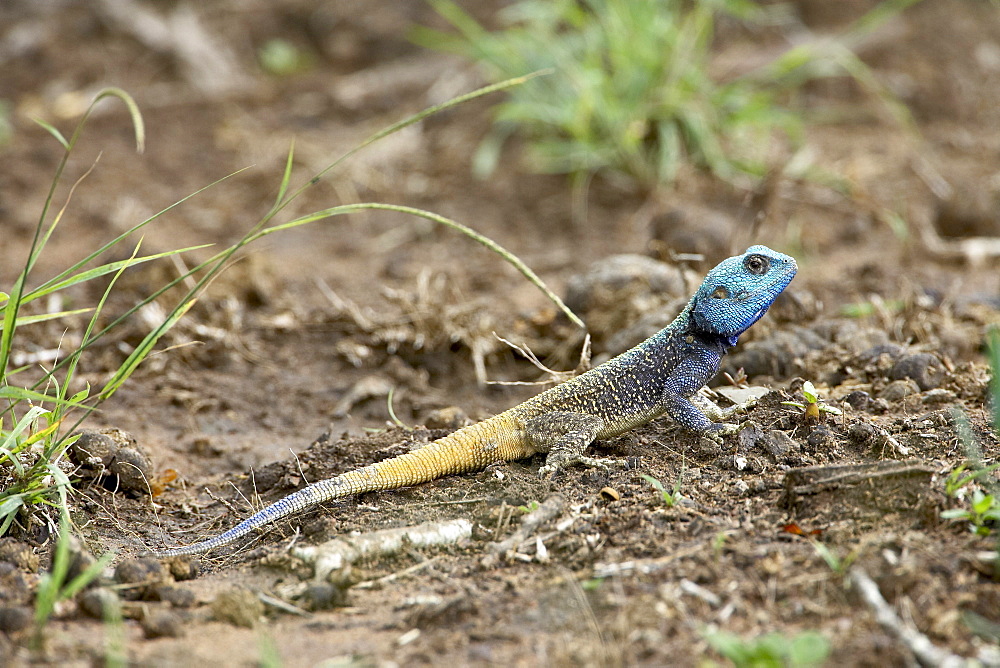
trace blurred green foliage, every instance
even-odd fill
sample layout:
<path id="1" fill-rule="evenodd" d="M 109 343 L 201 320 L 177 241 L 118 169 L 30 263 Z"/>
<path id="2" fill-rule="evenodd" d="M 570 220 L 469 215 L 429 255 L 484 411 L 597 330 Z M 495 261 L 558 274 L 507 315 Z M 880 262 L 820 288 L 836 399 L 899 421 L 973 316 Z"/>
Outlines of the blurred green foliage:
<path id="1" fill-rule="evenodd" d="M 773 166 L 775 147 L 802 143 L 803 116 L 790 102 L 793 92 L 817 77 L 849 75 L 891 105 L 890 98 L 849 47 L 860 35 L 867 34 L 916 0 L 889 0 L 864 16 L 840 37 L 792 47 L 772 61 L 726 80 L 710 74 L 712 40 L 719 20 L 757 22 L 769 11 L 748 0 L 520 0 L 499 13 L 507 28 L 491 33 L 450 0 L 430 0 L 438 12 L 459 31 L 457 35 L 424 28 L 416 29 L 413 40 L 432 48 L 459 53 L 484 65 L 491 76 L 498 79 L 543 70 L 553 73 L 514 90 L 496 112 L 494 129 L 480 147 L 474 167 L 479 176 L 488 175 L 496 165 L 503 142 L 516 131 L 525 137 L 531 167 L 537 171 L 585 176 L 598 172 L 620 173 L 647 189 L 672 182 L 685 164 L 705 170 L 726 181 L 756 182 Z M 904 118 L 905 110 L 894 104 L 893 115 Z"/>

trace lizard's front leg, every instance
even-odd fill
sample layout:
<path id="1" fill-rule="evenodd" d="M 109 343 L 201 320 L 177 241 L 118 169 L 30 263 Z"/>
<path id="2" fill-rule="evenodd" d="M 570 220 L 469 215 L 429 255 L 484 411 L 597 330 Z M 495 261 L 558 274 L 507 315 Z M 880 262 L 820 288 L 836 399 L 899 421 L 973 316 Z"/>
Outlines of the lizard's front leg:
<path id="1" fill-rule="evenodd" d="M 547 452 L 546 464 L 538 471 L 540 475 L 547 475 L 567 466 L 578 463 L 587 466 L 607 469 L 613 466 L 626 466 L 625 462 L 587 457 L 584 453 L 589 445 L 595 440 L 597 435 L 604 427 L 604 421 L 599 417 L 591 414 L 557 411 L 553 411 L 528 420 L 525 424 L 525 431 L 533 447 L 540 452 Z"/>
<path id="2" fill-rule="evenodd" d="M 737 424 L 712 422 L 705 412 L 727 420 L 735 411 L 723 411 L 708 400 L 701 397 L 695 393 L 716 373 L 718 366 L 718 359 L 693 357 L 676 367 L 664 387 L 661 396 L 661 402 L 666 413 L 684 428 L 698 433 L 720 443 L 723 436 L 738 432 L 739 428 Z M 706 404 L 715 408 L 705 411 Z"/>

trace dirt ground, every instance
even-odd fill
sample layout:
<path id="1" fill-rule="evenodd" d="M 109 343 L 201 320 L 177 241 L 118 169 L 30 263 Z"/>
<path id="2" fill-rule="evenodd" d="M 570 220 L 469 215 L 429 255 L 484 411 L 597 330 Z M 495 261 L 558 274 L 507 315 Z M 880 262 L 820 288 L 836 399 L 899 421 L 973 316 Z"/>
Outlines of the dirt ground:
<path id="1" fill-rule="evenodd" d="M 584 337 L 514 270 L 470 241 L 432 223 L 380 211 L 333 219 L 256 242 L 217 280 L 153 358 L 86 426 L 126 431 L 154 464 L 155 495 L 79 469 L 72 514 L 88 554 L 116 551 L 118 568 L 101 586 L 58 608 L 41 650 L 30 649 L 31 627 L 22 622 L 52 547 L 43 523 L 28 521 L 0 546 L 0 664 L 96 665 L 125 656 L 134 665 L 692 665 L 725 660 L 708 645 L 716 630 L 752 638 L 816 630 L 830 641 L 829 665 L 913 665 L 912 650 L 880 622 L 850 573 L 867 572 L 900 620 L 943 651 L 988 662 L 1000 660 L 1000 576 L 995 541 L 939 514 L 963 503 L 945 494 L 945 478 L 969 455 L 956 426 L 965 414 L 986 465 L 997 460 L 998 442 L 989 425 L 984 334 L 1000 321 L 1000 272 L 990 244 L 1000 231 L 1000 15 L 995 2 L 925 0 L 859 44 L 858 54 L 913 113 L 919 135 L 905 132 L 874 99 L 845 78 L 808 86 L 801 102 L 818 119 L 805 138 L 815 162 L 850 186 L 841 190 L 778 176 L 754 192 L 721 187 L 699 173 L 683 172 L 675 189 L 652 196 L 595 178 L 580 204 L 566 178 L 529 174 L 513 142 L 490 180 L 473 179 L 469 162 L 489 126 L 494 95 L 437 115 L 357 155 L 305 193 L 281 219 L 354 200 L 422 207 L 468 224 L 516 253 L 586 318 L 598 361 L 637 342 L 673 316 L 693 285 L 662 278 L 679 266 L 694 276 L 756 242 L 793 254 L 801 267 L 793 285 L 724 363 L 731 376 L 771 390 L 745 418 L 754 424 L 721 446 L 692 436 L 663 419 L 593 449 L 600 456 L 630 459 L 630 468 L 611 472 L 576 468 L 540 479 L 541 457 L 405 489 L 360 495 L 281 522 L 245 545 L 165 566 L 137 559 L 144 552 L 206 539 L 306 483 L 389 457 L 518 403 L 539 388 L 481 382 L 546 378 L 492 335 L 526 344 L 554 369 L 574 368 Z M 424 3 L 315 3 L 302 0 L 150 3 L 11 0 L 0 4 L 0 93 L 11 132 L 0 142 L 0 285 L 9 286 L 20 269 L 62 149 L 32 118 L 69 133 L 96 91 L 113 84 L 133 94 L 147 122 L 147 151 L 136 156 L 126 112 L 109 101 L 96 112 L 54 196 L 58 207 L 87 169 L 34 276 L 39 282 L 147 216 L 232 172 L 247 168 L 163 216 L 143 232 L 142 252 L 234 241 L 266 212 L 276 194 L 289 144 L 295 140 L 295 185 L 371 134 L 411 113 L 485 83 L 473 67 L 409 42 L 411 25 L 444 25 Z M 455 520 L 471 522 L 470 536 L 440 547 L 407 547 L 322 581 L 285 549 L 379 530 Z M 834 34 L 875 3 L 791 2 L 796 28 L 719 32 L 718 66 L 773 57 L 791 33 Z M 183 264 L 166 262 L 126 273 L 108 307 L 118 313 L 176 275 Z M 86 360 L 83 379 L 103 379 L 151 326 L 138 317 Z M 257 67 L 257 50 L 276 37 L 296 45 L 310 60 L 299 73 L 276 77 Z M 36 354 L 80 334 L 45 326 L 22 330 L 18 351 Z M 814 419 L 780 402 L 801 400 L 805 380 L 843 413 Z M 101 622 L 101 592 L 114 591 L 122 601 L 123 625 Z M 493 546 L 515 534 L 525 517 L 542 521 L 499 554 Z M 491 26 L 493 2 L 461 4 Z M 684 497 L 668 506 L 643 473 Z M 73 292 L 69 306 L 94 304 L 101 291 Z M 206 252 L 185 255 L 188 267 Z"/>

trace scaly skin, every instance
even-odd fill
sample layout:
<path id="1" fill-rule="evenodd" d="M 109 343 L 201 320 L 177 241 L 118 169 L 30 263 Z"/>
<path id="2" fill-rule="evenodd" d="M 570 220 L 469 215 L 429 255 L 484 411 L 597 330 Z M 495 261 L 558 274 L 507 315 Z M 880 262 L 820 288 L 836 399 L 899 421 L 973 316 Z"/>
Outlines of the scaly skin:
<path id="1" fill-rule="evenodd" d="M 621 464 L 583 456 L 592 441 L 615 437 L 666 413 L 685 428 L 717 440 L 736 429 L 735 425 L 712 422 L 691 400 L 692 396 L 716 374 L 722 357 L 737 341 L 738 337 L 758 320 L 797 273 L 795 259 L 762 246 L 753 246 L 741 255 L 726 259 L 712 270 L 685 308 L 669 326 L 635 347 L 584 374 L 552 388 L 496 416 L 464 428 L 409 453 L 312 484 L 277 501 L 221 535 L 196 544 L 157 553 L 161 557 L 201 553 L 226 545 L 268 524 L 324 502 L 369 491 L 406 487 L 456 473 L 479 470 L 494 462 L 517 460 L 545 451 L 548 457 L 541 473 L 546 474 L 573 463 L 604 467 Z"/>

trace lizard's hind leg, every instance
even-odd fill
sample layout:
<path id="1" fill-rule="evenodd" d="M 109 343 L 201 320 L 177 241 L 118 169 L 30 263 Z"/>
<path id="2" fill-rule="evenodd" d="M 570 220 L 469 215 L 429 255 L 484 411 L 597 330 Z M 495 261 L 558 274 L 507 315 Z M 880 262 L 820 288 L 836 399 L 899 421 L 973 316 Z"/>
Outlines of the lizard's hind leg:
<path id="1" fill-rule="evenodd" d="M 525 424 L 525 429 L 533 447 L 538 451 L 547 453 L 546 463 L 539 471 L 539 475 L 545 476 L 572 464 L 582 464 L 586 466 L 606 469 L 627 466 L 624 461 L 585 457 L 584 452 L 594 441 L 597 435 L 604 427 L 604 421 L 599 417 L 591 414 L 554 411 L 528 420 Z"/>

